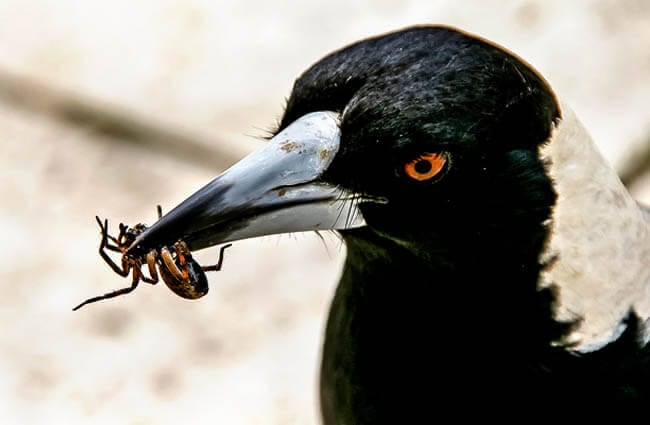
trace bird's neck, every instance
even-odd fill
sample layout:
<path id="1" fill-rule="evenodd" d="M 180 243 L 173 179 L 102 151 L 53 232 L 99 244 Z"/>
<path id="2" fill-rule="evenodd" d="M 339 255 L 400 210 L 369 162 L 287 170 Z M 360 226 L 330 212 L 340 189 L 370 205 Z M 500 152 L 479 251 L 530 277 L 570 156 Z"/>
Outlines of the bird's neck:
<path id="1" fill-rule="evenodd" d="M 527 222 L 505 217 L 502 223 L 493 223 L 490 229 L 477 223 L 475 228 L 469 225 L 461 230 L 442 229 L 426 238 L 428 243 L 415 247 L 402 245 L 399 241 L 387 239 L 366 228 L 346 235 L 348 254 L 342 283 L 357 286 L 354 290 L 377 304 L 360 304 L 370 306 L 380 305 L 402 326 L 443 335 L 449 340 L 459 338 L 454 347 L 463 349 L 491 346 L 490 342 L 499 339 L 503 347 L 513 351 L 538 349 L 561 337 L 569 326 L 553 321 L 554 295 L 551 289 L 539 290 L 537 283 L 538 275 L 543 266 L 538 261 L 539 252 L 544 243 L 545 231 L 542 223 Z M 459 328 L 468 330 L 465 334 L 457 332 Z"/>
<path id="2" fill-rule="evenodd" d="M 540 367 L 536 360 L 563 328 L 551 320 L 552 296 L 536 291 L 536 276 L 539 266 L 526 264 L 528 258 L 535 258 L 531 249 L 514 245 L 515 236 L 491 240 L 489 234 L 466 231 L 460 234 L 443 230 L 425 239 L 437 242 L 435 246 L 414 248 L 385 237 L 367 227 L 345 233 L 347 255 L 344 270 L 331 307 L 325 338 L 321 379 L 321 394 L 326 423 L 355 423 L 332 420 L 327 412 L 337 412 L 338 419 L 362 414 L 371 418 L 367 423 L 398 423 L 407 406 L 419 406 L 412 411 L 423 415 L 422 408 L 430 403 L 430 392 L 413 389 L 424 384 L 444 389 L 444 399 L 453 399 L 457 393 L 464 399 L 481 400 L 498 381 L 505 387 L 520 388 L 534 368 Z M 374 412 L 358 412 L 359 406 L 383 406 Z M 395 414 L 397 422 L 386 420 Z"/>
<path id="3" fill-rule="evenodd" d="M 363 416 L 367 423 L 402 423 L 409 412 L 419 418 L 431 414 L 431 403 L 444 410 L 448 400 L 476 402 L 488 400 L 500 409 L 514 401 L 535 406 L 538 400 L 609 399 L 616 394 L 618 382 L 631 382 L 647 362 L 648 352 L 637 352 L 635 323 L 613 344 L 597 353 L 578 357 L 550 343 L 570 332 L 572 325 L 553 321 L 555 296 L 550 289 L 539 289 L 537 283 L 539 246 L 519 242 L 521 232 L 530 235 L 535 228 L 531 223 L 499 225 L 486 232 L 455 232 L 455 240 L 442 231 L 429 240 L 440 241 L 439 249 L 429 249 L 430 256 L 424 257 L 412 249 L 365 228 L 345 233 L 347 255 L 343 274 L 332 304 L 325 337 L 321 379 L 321 394 L 325 423 L 357 423 L 354 419 Z M 432 401 L 432 391 L 422 390 L 422 386 L 443 389 Z M 619 368 L 630 363 L 629 370 Z"/>

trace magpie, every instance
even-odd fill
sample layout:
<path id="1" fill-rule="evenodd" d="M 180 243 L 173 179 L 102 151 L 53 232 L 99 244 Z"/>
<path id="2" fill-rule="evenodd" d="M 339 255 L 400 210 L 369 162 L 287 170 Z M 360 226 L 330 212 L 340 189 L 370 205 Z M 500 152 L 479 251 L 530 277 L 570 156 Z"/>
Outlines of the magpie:
<path id="1" fill-rule="evenodd" d="M 561 407 L 577 415 L 607 407 L 650 406 L 650 214 L 632 198 L 572 110 L 558 98 L 546 80 L 529 64 L 504 48 L 470 33 L 446 26 L 415 26 L 361 40 L 325 56 L 296 79 L 277 129 L 265 144 L 197 191 L 141 234 L 129 249 L 133 253 L 183 240 L 194 250 L 241 239 L 286 232 L 335 230 L 346 243 L 346 258 L 331 305 L 324 338 L 320 383 L 320 403 L 324 424 L 430 423 L 443 414 L 498 416 L 522 408 L 521 418 L 530 418 Z"/>

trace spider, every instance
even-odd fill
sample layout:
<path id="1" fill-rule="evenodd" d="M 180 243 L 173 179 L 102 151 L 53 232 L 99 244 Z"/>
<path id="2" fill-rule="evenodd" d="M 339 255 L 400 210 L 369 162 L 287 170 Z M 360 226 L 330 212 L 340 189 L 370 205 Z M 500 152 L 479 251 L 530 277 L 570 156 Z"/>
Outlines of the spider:
<path id="1" fill-rule="evenodd" d="M 108 234 L 108 220 L 101 221 L 96 215 L 96 220 L 100 227 L 102 236 L 99 248 L 99 254 L 110 267 L 120 276 L 127 277 L 132 270 L 132 285 L 106 294 L 88 299 L 75 307 L 73 311 L 77 310 L 87 304 L 127 294 L 135 290 L 141 280 L 152 285 L 159 282 L 159 274 L 165 284 L 178 296 L 188 299 L 196 299 L 205 295 L 208 291 L 208 282 L 204 271 L 220 271 L 222 264 L 224 251 L 233 244 L 228 244 L 221 247 L 217 263 L 212 266 L 202 266 L 192 258 L 191 252 L 185 241 L 179 240 L 171 247 L 164 246 L 159 249 L 152 249 L 144 254 L 137 256 L 127 253 L 128 249 L 135 240 L 137 236 L 146 230 L 147 226 L 141 223 L 137 224 L 131 228 L 120 222 L 119 233 L 117 238 Z M 109 250 L 121 253 L 121 266 L 115 263 L 105 250 Z M 149 278 L 142 271 L 142 267 L 145 263 L 148 268 Z M 162 216 L 162 209 L 158 205 L 158 218 Z"/>

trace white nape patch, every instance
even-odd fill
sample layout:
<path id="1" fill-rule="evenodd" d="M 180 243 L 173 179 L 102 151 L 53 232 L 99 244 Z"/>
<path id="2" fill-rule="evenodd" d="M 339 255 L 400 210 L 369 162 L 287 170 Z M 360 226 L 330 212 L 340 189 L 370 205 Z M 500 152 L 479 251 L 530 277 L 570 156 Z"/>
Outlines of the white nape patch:
<path id="1" fill-rule="evenodd" d="M 549 162 L 549 172 L 559 197 L 550 222 L 550 238 L 540 260 L 549 264 L 540 277 L 540 287 L 557 286 L 559 296 L 556 319 L 566 321 L 582 319 L 576 329 L 565 340 L 557 342 L 579 352 L 589 352 L 600 348 L 619 337 L 625 328 L 622 322 L 632 309 L 639 317 L 643 328 L 641 332 L 647 343 L 650 338 L 650 332 L 647 328 L 650 318 L 650 224 L 637 204 L 620 181 L 615 171 L 600 153 L 587 132 L 570 108 L 562 104 L 563 119 L 554 130 L 549 142 L 541 148 L 540 156 Z"/>

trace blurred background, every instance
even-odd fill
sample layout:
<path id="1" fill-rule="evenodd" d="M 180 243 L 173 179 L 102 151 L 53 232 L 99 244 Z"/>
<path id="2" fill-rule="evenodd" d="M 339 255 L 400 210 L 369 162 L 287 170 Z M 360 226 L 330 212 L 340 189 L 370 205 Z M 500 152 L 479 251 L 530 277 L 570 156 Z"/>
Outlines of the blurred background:
<path id="1" fill-rule="evenodd" d="M 535 66 L 574 109 L 638 198 L 650 203 L 650 177 L 647 162 L 650 133 L 650 1 L 582 0 L 472 1 L 448 0 L 268 2 L 262 1 L 100 0 L 0 0 L 0 413 L 0 424 L 180 424 L 318 424 L 317 377 L 322 329 L 345 249 L 335 236 L 321 240 L 313 233 L 240 241 L 227 251 L 222 272 L 209 274 L 211 290 L 201 301 L 186 301 L 175 296 L 163 285 L 143 285 L 130 295 L 70 311 L 80 301 L 129 284 L 108 268 L 96 253 L 100 237 L 94 215 L 129 224 L 155 222 L 157 203 L 166 211 L 261 143 L 260 139 L 282 114 L 283 102 L 298 74 L 325 54 L 355 40 L 413 24 L 437 23 L 457 26 L 506 46 Z M 213 263 L 218 247 L 196 253 L 200 263 Z"/>

